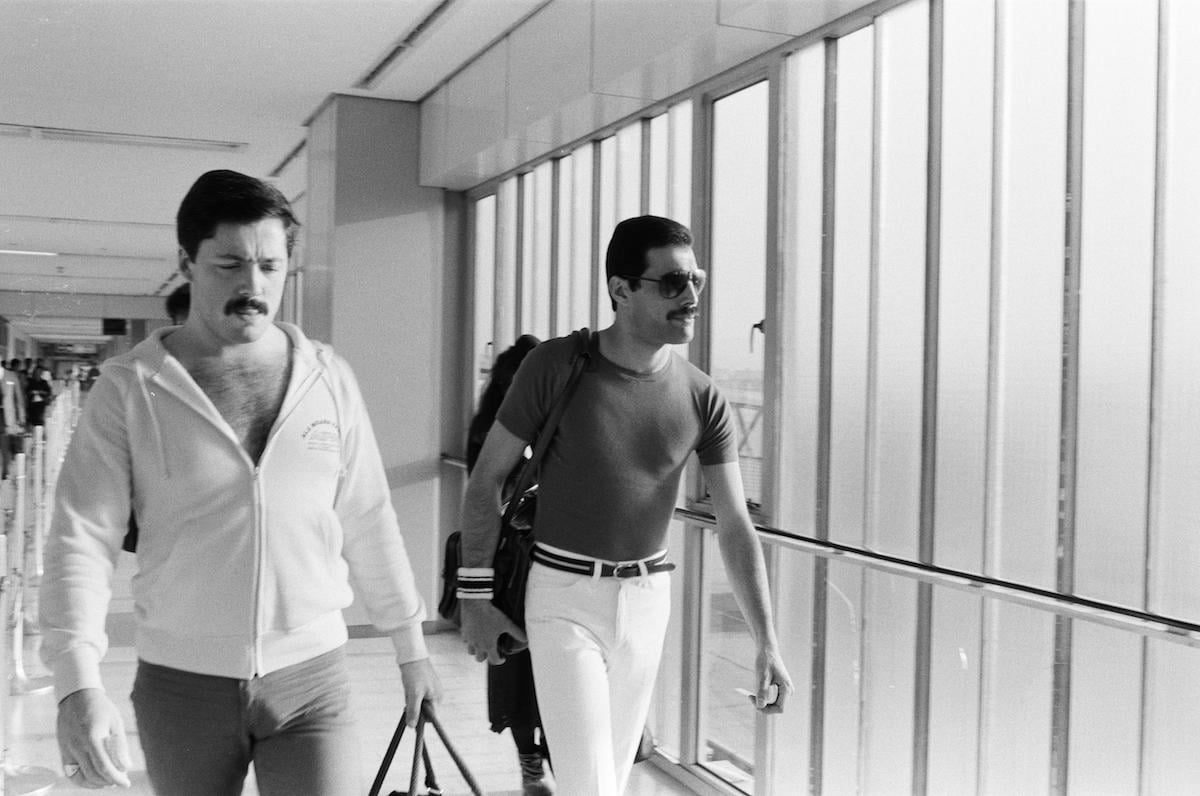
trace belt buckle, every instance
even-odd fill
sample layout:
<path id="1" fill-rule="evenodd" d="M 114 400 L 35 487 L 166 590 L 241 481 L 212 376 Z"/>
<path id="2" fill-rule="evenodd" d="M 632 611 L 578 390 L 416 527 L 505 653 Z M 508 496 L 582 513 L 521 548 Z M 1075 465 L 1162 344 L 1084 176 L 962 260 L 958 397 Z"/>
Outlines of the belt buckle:
<path id="1" fill-rule="evenodd" d="M 627 578 L 641 576 L 641 562 L 633 562 L 631 563 L 618 563 L 613 566 L 613 576 L 619 578 Z"/>

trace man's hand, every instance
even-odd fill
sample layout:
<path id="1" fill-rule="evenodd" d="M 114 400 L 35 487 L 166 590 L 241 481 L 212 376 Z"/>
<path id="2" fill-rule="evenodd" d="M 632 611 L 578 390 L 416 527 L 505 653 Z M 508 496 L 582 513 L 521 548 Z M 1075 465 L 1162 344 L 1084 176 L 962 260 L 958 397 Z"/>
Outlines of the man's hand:
<path id="1" fill-rule="evenodd" d="M 488 600 L 460 600 L 461 616 L 461 632 L 469 652 L 478 661 L 485 661 L 496 666 L 505 662 L 505 656 L 525 649 L 528 645 L 527 637 L 522 630 Z M 507 637 L 502 647 L 501 639 Z"/>
<path id="2" fill-rule="evenodd" d="M 782 713 L 787 699 L 794 689 L 791 679 L 784 666 L 781 658 L 775 650 L 763 648 L 759 651 L 756 661 L 756 669 L 759 674 L 758 689 L 754 701 L 755 707 L 765 713 Z"/>
<path id="3" fill-rule="evenodd" d="M 87 688 L 71 693 L 58 704 L 57 737 L 65 773 L 73 784 L 89 788 L 100 788 L 115 785 L 128 788 L 132 785 L 127 774 L 130 765 L 130 759 L 123 721 L 118 710 L 104 692 L 95 688 Z"/>
<path id="4" fill-rule="evenodd" d="M 441 699 L 442 691 L 440 680 L 429 659 L 425 658 L 400 665 L 401 676 L 405 695 L 405 722 L 410 727 L 415 727 L 420 714 L 421 706 L 426 700 L 436 704 Z"/>

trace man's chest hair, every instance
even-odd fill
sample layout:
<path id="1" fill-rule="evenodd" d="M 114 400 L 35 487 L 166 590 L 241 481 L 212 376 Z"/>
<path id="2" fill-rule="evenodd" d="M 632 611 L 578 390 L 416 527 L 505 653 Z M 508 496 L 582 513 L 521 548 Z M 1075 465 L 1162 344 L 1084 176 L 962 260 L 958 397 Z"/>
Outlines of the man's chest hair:
<path id="1" fill-rule="evenodd" d="M 222 416 L 241 437 L 251 429 L 272 423 L 282 402 L 286 386 L 287 361 L 249 364 L 241 363 L 232 364 L 211 360 L 203 360 L 194 364 L 188 371 Z"/>

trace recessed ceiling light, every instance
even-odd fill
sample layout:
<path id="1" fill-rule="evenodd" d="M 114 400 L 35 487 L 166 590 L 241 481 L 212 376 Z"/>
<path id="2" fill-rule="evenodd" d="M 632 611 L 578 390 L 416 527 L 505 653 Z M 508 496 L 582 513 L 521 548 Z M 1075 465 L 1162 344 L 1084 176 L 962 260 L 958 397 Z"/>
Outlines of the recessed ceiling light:
<path id="1" fill-rule="evenodd" d="M 35 256 L 60 256 L 57 252 L 38 251 L 16 250 L 0 249 L 0 254 L 26 255 Z"/>
<path id="2" fill-rule="evenodd" d="M 113 132 L 4 123 L 0 123 L 0 135 L 22 137 L 35 139 L 93 143 L 115 144 L 189 149 L 205 151 L 241 151 L 249 145 L 244 142 L 238 142 Z"/>

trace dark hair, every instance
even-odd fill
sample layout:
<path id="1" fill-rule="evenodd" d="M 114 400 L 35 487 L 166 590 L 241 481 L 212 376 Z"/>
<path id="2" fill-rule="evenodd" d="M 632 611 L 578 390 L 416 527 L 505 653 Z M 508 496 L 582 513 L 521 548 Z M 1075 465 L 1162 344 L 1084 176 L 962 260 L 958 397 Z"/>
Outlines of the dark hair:
<path id="1" fill-rule="evenodd" d="M 672 246 L 692 246 L 693 240 L 688 228 L 680 223 L 664 217 L 645 215 L 624 220 L 617 224 L 607 248 L 605 264 L 606 278 L 625 275 L 636 276 L 644 273 L 647 266 L 646 254 L 649 249 Z"/>
<path id="2" fill-rule="evenodd" d="M 165 303 L 165 309 L 168 317 L 174 320 L 181 315 L 186 317 L 190 310 L 190 282 L 185 282 L 169 294 Z"/>
<path id="3" fill-rule="evenodd" d="M 647 267 L 646 253 L 651 249 L 674 246 L 692 246 L 693 239 L 689 229 L 679 222 L 660 216 L 645 215 L 624 220 L 617 224 L 607 248 L 605 261 L 606 281 L 614 276 L 636 277 L 644 273 Z M 630 286 L 634 291 L 640 287 L 640 281 L 631 278 Z M 614 300 L 613 309 L 617 308 Z"/>
<path id="4" fill-rule="evenodd" d="M 274 186 L 262 180 L 229 170 L 214 170 L 201 175 L 191 187 L 181 202 L 176 219 L 178 243 L 190 259 L 194 259 L 202 241 L 213 236 L 218 225 L 222 223 L 246 224 L 269 218 L 279 218 L 283 222 L 287 240 L 287 253 L 291 254 L 299 224 L 286 197 Z"/>
<path id="5" fill-rule="evenodd" d="M 497 356 L 492 368 L 488 383 L 480 399 L 479 407 L 469 426 L 467 445 L 467 459 L 468 473 L 472 469 L 503 400 L 521 363 L 529 352 L 541 342 L 536 336 L 526 334 L 519 337 L 513 345 Z"/>

